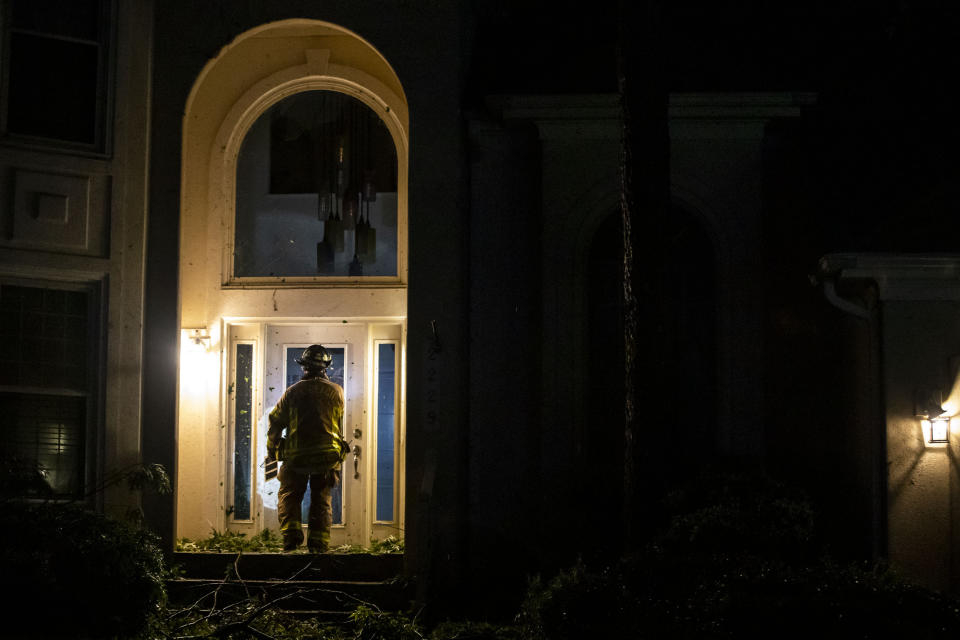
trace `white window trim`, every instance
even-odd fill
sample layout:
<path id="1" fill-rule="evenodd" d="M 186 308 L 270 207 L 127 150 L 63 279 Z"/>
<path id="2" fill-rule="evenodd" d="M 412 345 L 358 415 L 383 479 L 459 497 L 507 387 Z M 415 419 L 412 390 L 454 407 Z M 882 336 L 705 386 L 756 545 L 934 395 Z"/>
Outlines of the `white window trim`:
<path id="1" fill-rule="evenodd" d="M 392 287 L 405 286 L 407 279 L 407 200 L 408 144 L 405 125 L 407 118 L 406 108 L 402 100 L 377 79 L 359 70 L 330 63 L 328 50 L 307 51 L 307 63 L 279 71 L 254 84 L 233 106 L 219 129 L 211 153 L 208 205 L 212 220 L 220 221 L 216 233 L 221 236 L 221 288 Z M 396 144 L 398 164 L 398 255 L 397 276 L 336 277 L 326 276 L 291 277 L 279 276 L 238 277 L 234 275 L 234 247 L 236 211 L 236 169 L 240 148 L 247 133 L 259 117 L 275 104 L 295 94 L 315 90 L 325 90 L 341 92 L 360 100 L 382 119 Z"/>

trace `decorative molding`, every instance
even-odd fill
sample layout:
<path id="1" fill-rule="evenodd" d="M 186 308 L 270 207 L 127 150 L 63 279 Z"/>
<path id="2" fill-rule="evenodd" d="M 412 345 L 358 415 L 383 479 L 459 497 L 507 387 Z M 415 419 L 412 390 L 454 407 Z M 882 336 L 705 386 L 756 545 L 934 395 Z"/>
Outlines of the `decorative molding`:
<path id="1" fill-rule="evenodd" d="M 220 220 L 219 226 L 208 227 L 208 232 L 214 231 L 209 243 L 221 246 L 219 287 L 225 289 L 329 288 L 343 287 L 358 288 L 392 288 L 405 286 L 407 269 L 406 246 L 406 199 L 408 158 L 407 107 L 400 97 L 373 76 L 361 70 L 335 64 L 326 64 L 325 75 L 314 74 L 310 67 L 330 51 L 306 50 L 307 64 L 280 70 L 254 83 L 230 109 L 219 127 L 208 157 L 209 184 L 208 201 L 208 220 Z M 354 277 L 311 276 L 307 277 L 234 277 L 233 258 L 236 186 L 236 163 L 242 143 L 255 121 L 273 105 L 297 93 L 311 90 L 333 90 L 349 95 L 364 103 L 379 116 L 390 133 L 397 148 L 398 164 L 398 250 L 398 276 L 370 277 L 358 282 Z"/>
<path id="2" fill-rule="evenodd" d="M 88 282 L 102 280 L 109 275 L 111 266 L 109 259 L 97 257 L 78 255 L 57 255 L 53 261 L 49 254 L 33 250 L 0 247 L 0 276 L 46 279 L 51 281 L 74 282 Z"/>
<path id="3" fill-rule="evenodd" d="M 798 117 L 804 108 L 816 104 L 816 93 L 676 93 L 669 95 L 668 111 L 671 139 L 729 138 L 736 139 L 757 139 L 762 137 L 765 124 L 772 118 Z M 502 95 L 489 97 L 486 103 L 489 110 L 504 120 L 530 120 L 535 122 L 543 140 L 579 138 L 584 139 L 620 139 L 621 108 L 618 94 L 593 94 L 588 95 Z"/>
<path id="4" fill-rule="evenodd" d="M 801 115 L 802 109 L 816 104 L 818 94 L 812 93 L 674 93 L 669 96 L 669 116 L 671 120 L 688 119 L 708 120 L 765 121 L 773 118 L 794 117 Z"/>
<path id="5" fill-rule="evenodd" d="M 960 301 L 960 254 L 924 254 L 836 253 L 824 256 L 819 262 L 819 272 L 822 277 L 834 277 L 840 280 L 871 280 L 877 283 L 881 300 L 918 301 Z"/>
<path id="6" fill-rule="evenodd" d="M 328 74 L 328 67 L 331 53 L 329 49 L 321 50 L 305 50 L 306 62 L 306 66 L 312 74 L 317 75 L 324 76 Z"/>
<path id="7" fill-rule="evenodd" d="M 91 251 L 90 233 L 91 193 L 91 179 L 87 176 L 58 174 L 18 169 L 14 170 L 14 204 L 10 244 L 50 250 L 62 250 L 86 253 Z"/>

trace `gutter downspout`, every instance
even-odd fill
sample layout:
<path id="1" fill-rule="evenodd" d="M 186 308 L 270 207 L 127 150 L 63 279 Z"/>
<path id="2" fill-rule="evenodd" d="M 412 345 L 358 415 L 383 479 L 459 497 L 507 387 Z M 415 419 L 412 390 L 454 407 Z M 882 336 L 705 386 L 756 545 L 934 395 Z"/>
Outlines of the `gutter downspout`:
<path id="1" fill-rule="evenodd" d="M 809 278 L 815 287 L 818 283 L 823 284 L 823 292 L 827 300 L 835 307 L 844 312 L 869 321 L 872 317 L 872 306 L 869 301 L 865 304 L 859 304 L 847 298 L 842 297 L 836 290 L 836 284 L 845 269 L 856 266 L 856 260 L 853 256 L 839 255 L 826 255 L 819 259 L 817 273 Z"/>
<path id="2" fill-rule="evenodd" d="M 843 265 L 831 267 L 829 258 L 825 257 L 820 260 L 818 274 L 811 277 L 811 282 L 814 286 L 818 283 L 823 284 L 823 293 L 829 303 L 840 310 L 870 323 L 870 358 L 873 362 L 874 387 L 876 391 L 874 402 L 877 412 L 876 435 L 879 448 L 871 457 L 873 461 L 872 478 L 873 490 L 871 498 L 871 531 L 870 542 L 872 559 L 876 562 L 888 556 L 888 497 L 888 481 L 885 462 L 887 456 L 886 437 L 886 421 L 882 418 L 885 414 L 882 380 L 883 356 L 879 338 L 880 328 L 873 324 L 879 320 L 873 316 L 875 299 L 868 299 L 867 304 L 859 304 L 847 298 L 842 297 L 836 290 L 836 283 L 843 271 Z"/>
<path id="3" fill-rule="evenodd" d="M 830 275 L 830 276 L 819 278 L 823 285 L 823 291 L 826 298 L 831 304 L 840 310 L 866 320 L 870 320 L 871 316 L 871 312 L 868 308 L 841 296 L 836 291 L 836 275 Z"/>

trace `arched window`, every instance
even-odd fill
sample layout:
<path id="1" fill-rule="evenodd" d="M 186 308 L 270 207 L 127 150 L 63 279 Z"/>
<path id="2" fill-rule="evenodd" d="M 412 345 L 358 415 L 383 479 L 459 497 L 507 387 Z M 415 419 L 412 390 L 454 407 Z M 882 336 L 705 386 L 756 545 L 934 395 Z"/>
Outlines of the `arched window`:
<path id="1" fill-rule="evenodd" d="M 384 121 L 370 107 L 351 95 L 333 90 L 311 90 L 294 94 L 274 104 L 255 121 L 244 138 L 237 161 L 233 272 L 234 278 L 328 276 L 396 277 L 398 273 L 398 150 Z"/>

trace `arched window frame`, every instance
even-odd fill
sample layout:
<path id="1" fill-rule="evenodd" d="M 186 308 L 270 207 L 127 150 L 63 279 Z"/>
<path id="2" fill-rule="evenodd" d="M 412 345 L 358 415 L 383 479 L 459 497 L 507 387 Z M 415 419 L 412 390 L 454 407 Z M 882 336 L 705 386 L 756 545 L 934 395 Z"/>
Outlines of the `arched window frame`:
<path id="1" fill-rule="evenodd" d="M 387 286 L 404 286 L 407 281 L 407 184 L 408 162 L 407 113 L 405 103 L 382 82 L 360 70 L 330 62 L 330 50 L 306 50 L 307 63 L 276 72 L 251 86 L 232 107 L 219 130 L 212 150 L 209 199 L 210 220 L 218 223 L 222 233 L 221 286 L 227 288 L 378 287 Z M 397 150 L 398 172 L 398 251 L 397 276 L 313 276 L 303 277 L 275 276 L 240 277 L 234 275 L 234 247 L 237 203 L 236 174 L 239 152 L 247 133 L 260 116 L 277 103 L 298 93 L 316 90 L 327 90 L 343 93 L 361 101 L 380 117 L 389 131 Z"/>

